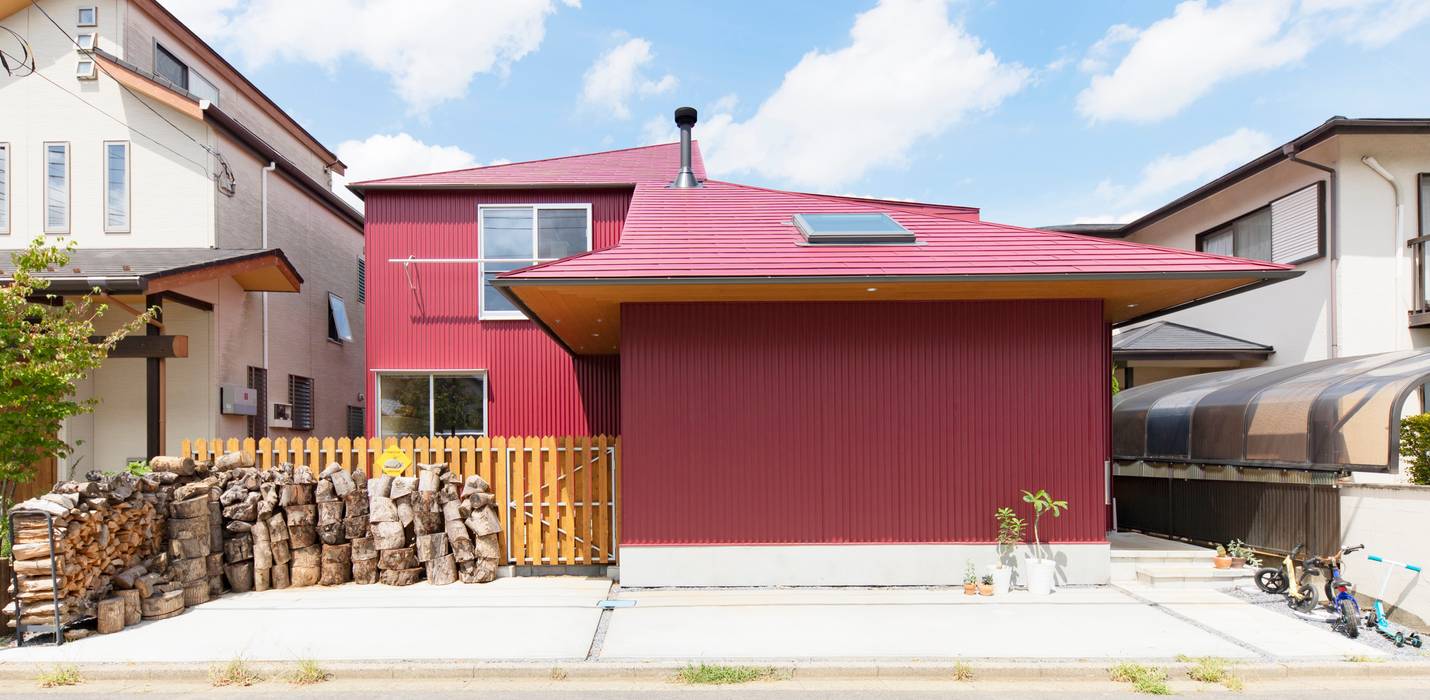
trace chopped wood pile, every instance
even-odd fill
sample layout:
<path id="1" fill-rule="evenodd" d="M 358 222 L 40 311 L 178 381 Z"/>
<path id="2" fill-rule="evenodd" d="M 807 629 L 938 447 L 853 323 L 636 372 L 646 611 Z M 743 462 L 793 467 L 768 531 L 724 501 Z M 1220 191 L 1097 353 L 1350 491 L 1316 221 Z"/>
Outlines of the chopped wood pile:
<path id="1" fill-rule="evenodd" d="M 163 559 L 163 516 L 167 499 L 164 484 L 173 478 L 159 473 L 138 477 L 124 473 L 82 482 L 69 481 L 58 484 L 52 492 L 18 504 L 15 509 L 52 514 L 54 518 L 54 549 L 52 553 L 44 517 L 16 517 L 15 543 L 12 556 L 19 587 L 6 581 L 15 600 L 6 609 L 10 627 L 15 627 L 16 601 L 23 604 L 24 625 L 54 625 L 57 596 L 61 625 L 96 615 L 101 598 L 111 589 L 113 579 L 127 580 L 132 569 L 154 559 Z M 51 563 L 56 577 L 52 582 Z"/>
<path id="2" fill-rule="evenodd" d="M 491 582 L 501 558 L 498 543 L 500 520 L 490 484 L 475 474 L 461 484 L 446 464 L 418 464 L 417 476 L 368 478 L 363 470 L 332 463 L 316 477 L 306 468 L 285 464 L 264 471 L 255 467 L 252 456 L 233 451 L 207 463 L 184 457 L 157 457 L 150 461 L 151 473 L 143 476 L 90 474 L 90 482 L 62 482 L 50 493 L 15 507 L 55 515 L 55 551 L 62 625 L 94 616 L 101 634 L 117 631 L 140 620 L 169 618 L 222 593 L 342 583 L 409 585 L 424 579 L 435 585 Z M 50 568 L 51 554 L 42 517 L 18 519 L 14 560 L 20 583 L 16 596 L 24 605 L 24 625 L 54 624 Z"/>

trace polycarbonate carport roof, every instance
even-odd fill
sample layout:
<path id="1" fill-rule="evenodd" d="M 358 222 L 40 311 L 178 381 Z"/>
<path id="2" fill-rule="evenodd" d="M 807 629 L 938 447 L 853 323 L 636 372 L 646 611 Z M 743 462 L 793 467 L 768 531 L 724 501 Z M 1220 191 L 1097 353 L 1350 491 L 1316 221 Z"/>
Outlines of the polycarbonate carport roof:
<path id="1" fill-rule="evenodd" d="M 1115 459 L 1309 469 L 1338 469 L 1394 471 L 1398 468 L 1399 421 L 1407 398 L 1421 385 L 1430 380 L 1430 349 L 1405 351 L 1319 361 L 1289 366 L 1251 368 L 1176 378 L 1129 389 L 1115 395 L 1113 403 L 1113 454 Z"/>

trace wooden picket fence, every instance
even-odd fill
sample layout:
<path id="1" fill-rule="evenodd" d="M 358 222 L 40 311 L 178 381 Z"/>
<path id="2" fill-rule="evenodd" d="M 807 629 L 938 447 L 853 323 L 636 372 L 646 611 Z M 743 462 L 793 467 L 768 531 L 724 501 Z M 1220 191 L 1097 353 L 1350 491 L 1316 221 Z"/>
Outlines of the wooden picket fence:
<path id="1" fill-rule="evenodd" d="M 182 452 L 199 460 L 210 460 L 221 453 L 240 450 L 254 456 L 257 465 L 264 470 L 287 462 L 317 474 L 333 461 L 346 468 L 361 467 L 370 477 L 379 474 L 378 455 L 394 444 L 413 460 L 405 474 L 413 475 L 416 463 L 445 463 L 462 478 L 479 473 L 507 505 L 499 509 L 502 525 L 500 546 L 508 564 L 523 566 L 617 564 L 620 515 L 619 477 L 620 437 L 591 436 L 404 438 L 211 439 L 183 440 Z"/>

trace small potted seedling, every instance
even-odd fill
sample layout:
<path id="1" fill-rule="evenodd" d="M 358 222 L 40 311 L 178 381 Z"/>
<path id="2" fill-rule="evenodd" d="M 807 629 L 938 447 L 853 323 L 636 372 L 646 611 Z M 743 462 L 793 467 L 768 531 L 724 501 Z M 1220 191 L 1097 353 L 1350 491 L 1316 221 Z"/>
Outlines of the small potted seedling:
<path id="1" fill-rule="evenodd" d="M 1228 555 L 1226 548 L 1221 545 L 1217 545 L 1216 550 L 1216 554 L 1214 560 L 1214 567 L 1218 569 L 1229 569 L 1232 565 L 1232 557 Z"/>
<path id="2" fill-rule="evenodd" d="M 964 578 L 964 595 L 977 595 L 978 578 L 975 567 L 971 560 L 966 560 L 966 564 Z"/>
<path id="3" fill-rule="evenodd" d="M 994 579 L 991 574 L 982 576 L 979 587 L 979 594 L 983 596 L 993 596 L 995 591 L 994 584 Z"/>
<path id="4" fill-rule="evenodd" d="M 988 569 L 994 580 L 994 590 L 999 593 L 1008 593 L 1011 587 L 1014 568 L 1008 565 L 1011 561 L 1017 545 L 1022 543 L 1027 521 L 1018 517 L 1012 508 L 1000 507 L 994 514 L 998 523 L 996 560 Z"/>

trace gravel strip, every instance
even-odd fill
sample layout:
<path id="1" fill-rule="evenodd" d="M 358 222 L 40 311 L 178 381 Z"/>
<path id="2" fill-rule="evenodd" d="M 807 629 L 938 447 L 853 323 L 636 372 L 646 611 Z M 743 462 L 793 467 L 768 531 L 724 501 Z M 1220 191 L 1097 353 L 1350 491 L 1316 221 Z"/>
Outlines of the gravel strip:
<path id="1" fill-rule="evenodd" d="M 1321 605 L 1313 615 L 1303 615 L 1293 610 L 1287 605 L 1285 596 L 1265 593 L 1255 588 L 1238 588 L 1226 592 L 1231 595 L 1252 604 L 1304 622 L 1305 624 L 1332 631 L 1328 609 Z M 1407 645 L 1400 649 L 1391 641 L 1372 628 L 1362 626 L 1357 641 L 1378 650 L 1398 657 L 1419 658 L 1430 656 L 1430 645 L 1423 649 L 1417 649 Z"/>

